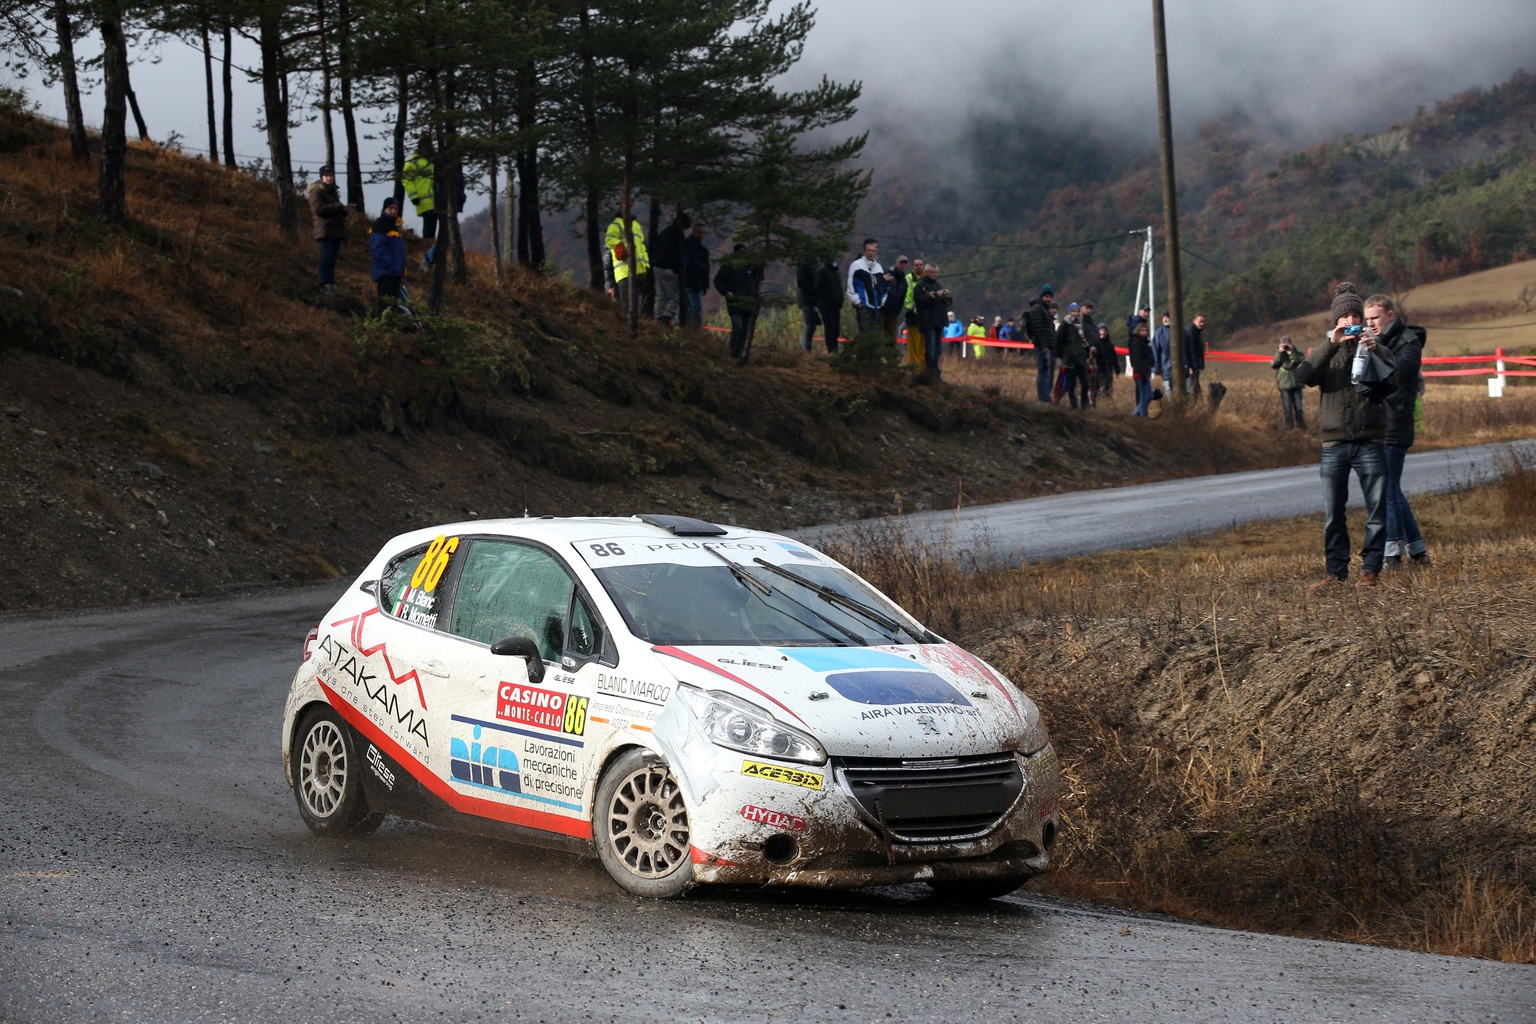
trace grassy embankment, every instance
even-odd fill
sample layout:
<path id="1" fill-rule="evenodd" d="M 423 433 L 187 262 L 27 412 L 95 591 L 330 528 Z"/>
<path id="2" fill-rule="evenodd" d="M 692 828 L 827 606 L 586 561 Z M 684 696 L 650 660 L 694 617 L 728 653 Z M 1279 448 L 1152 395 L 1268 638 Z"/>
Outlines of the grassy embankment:
<path id="1" fill-rule="evenodd" d="M 1415 502 L 1436 561 L 1433 569 L 1390 572 L 1381 588 L 1314 596 L 1307 587 L 1322 571 L 1318 517 L 1257 525 L 1175 546 L 983 572 L 905 534 L 895 519 L 880 536 L 845 537 L 839 555 L 939 630 L 986 657 L 1040 700 L 1068 778 L 1064 841 L 1055 871 L 1036 886 L 1064 895 L 1242 928 L 1368 942 L 1436 952 L 1536 963 L 1536 817 L 1529 800 L 1536 732 L 1536 639 L 1529 629 L 1536 573 L 1536 473 L 1517 464 L 1499 485 Z"/>

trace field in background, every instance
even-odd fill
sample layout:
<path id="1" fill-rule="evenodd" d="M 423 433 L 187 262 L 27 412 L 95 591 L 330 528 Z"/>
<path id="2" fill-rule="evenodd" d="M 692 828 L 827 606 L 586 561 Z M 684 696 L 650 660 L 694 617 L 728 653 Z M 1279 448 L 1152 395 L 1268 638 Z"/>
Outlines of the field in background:
<path id="1" fill-rule="evenodd" d="M 1536 722 L 1536 640 L 1528 626 L 1536 609 L 1536 474 L 1517 466 L 1500 485 L 1416 502 L 1436 565 L 1389 573 L 1379 589 L 1310 593 L 1323 568 L 1319 517 L 1256 525 L 1178 546 L 983 572 L 905 534 L 899 519 L 833 544 L 835 553 L 938 630 L 987 658 L 1040 701 L 1070 782 L 1056 871 L 1036 885 L 1058 893 L 1242 928 L 1369 942 L 1420 950 L 1536 963 L 1536 811 L 1529 800 Z"/>

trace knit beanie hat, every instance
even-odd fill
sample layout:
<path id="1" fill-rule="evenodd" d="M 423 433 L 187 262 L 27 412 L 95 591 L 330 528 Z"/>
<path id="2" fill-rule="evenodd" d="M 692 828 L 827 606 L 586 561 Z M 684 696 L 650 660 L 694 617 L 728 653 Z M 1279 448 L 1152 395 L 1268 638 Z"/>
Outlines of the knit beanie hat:
<path id="1" fill-rule="evenodd" d="M 1342 282 L 1336 286 L 1336 293 L 1331 305 L 1330 312 L 1332 318 L 1335 323 L 1341 317 L 1352 314 L 1363 316 L 1364 309 L 1362 300 L 1358 293 L 1354 284 L 1349 282 Z"/>

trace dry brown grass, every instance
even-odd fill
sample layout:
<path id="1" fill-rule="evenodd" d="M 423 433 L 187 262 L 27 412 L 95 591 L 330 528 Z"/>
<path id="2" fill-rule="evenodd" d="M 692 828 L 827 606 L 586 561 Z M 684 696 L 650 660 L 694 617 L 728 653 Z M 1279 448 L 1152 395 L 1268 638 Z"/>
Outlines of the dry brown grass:
<path id="1" fill-rule="evenodd" d="M 1415 502 L 1437 562 L 1434 570 L 1393 574 L 1380 590 L 1312 595 L 1307 587 L 1321 572 L 1320 529 L 1315 520 L 1259 524 L 1187 544 L 1007 569 L 979 570 L 946 557 L 947 545 L 918 543 L 896 521 L 887 533 L 845 537 L 835 548 L 853 567 L 942 631 L 988 658 L 1039 700 L 1049 717 L 1072 797 L 1063 803 L 1065 844 L 1047 886 L 1057 892 L 1226 925 L 1536 963 L 1536 813 L 1528 802 L 1536 728 L 1536 640 L 1528 627 L 1536 608 L 1536 475 L 1515 464 L 1501 485 Z"/>

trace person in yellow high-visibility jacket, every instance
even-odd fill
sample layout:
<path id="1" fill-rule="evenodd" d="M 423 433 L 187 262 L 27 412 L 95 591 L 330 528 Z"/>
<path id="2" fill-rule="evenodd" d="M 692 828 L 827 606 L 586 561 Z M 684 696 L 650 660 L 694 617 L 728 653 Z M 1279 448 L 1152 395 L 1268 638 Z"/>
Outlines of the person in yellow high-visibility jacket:
<path id="1" fill-rule="evenodd" d="M 907 290 L 904 305 L 904 319 L 906 326 L 908 364 L 911 372 L 922 376 L 926 365 L 925 345 L 922 333 L 918 328 L 918 320 L 915 295 L 917 285 L 925 276 L 925 260 L 919 256 L 913 260 L 913 271 L 907 275 Z"/>
<path id="2" fill-rule="evenodd" d="M 429 242 L 435 241 L 438 217 L 435 209 L 434 152 L 430 138 L 423 135 L 417 150 L 402 167 L 401 182 L 406 195 L 411 201 L 414 210 L 422 222 L 421 238 Z"/>
<path id="3" fill-rule="evenodd" d="M 605 233 L 605 246 L 608 257 L 605 261 L 606 279 L 605 283 L 609 295 L 617 300 L 620 307 L 625 310 L 629 309 L 630 257 L 634 257 L 635 286 L 639 289 L 638 294 L 643 297 L 649 277 L 650 263 L 642 227 L 633 216 L 629 207 L 623 205 Z M 624 220 L 626 214 L 630 215 L 630 237 L 625 241 Z"/>
<path id="4" fill-rule="evenodd" d="M 975 316 L 966 329 L 966 336 L 973 339 L 986 339 L 987 331 L 981 316 Z M 978 341 L 973 343 L 974 357 L 978 359 L 982 357 L 985 346 Z"/>

